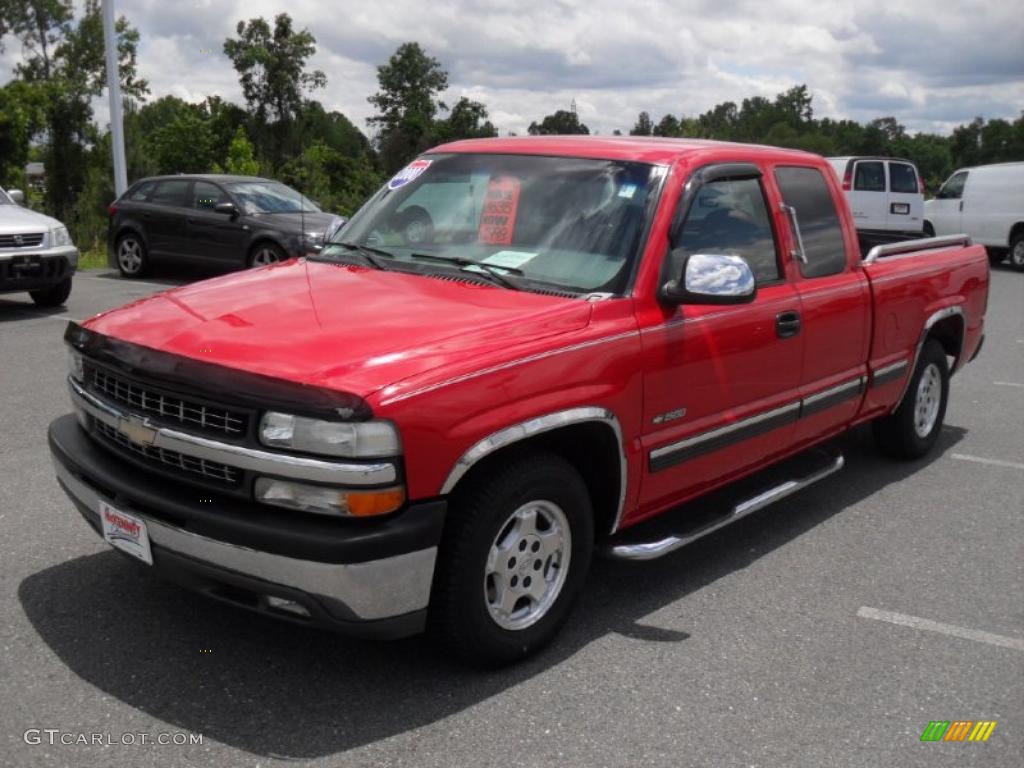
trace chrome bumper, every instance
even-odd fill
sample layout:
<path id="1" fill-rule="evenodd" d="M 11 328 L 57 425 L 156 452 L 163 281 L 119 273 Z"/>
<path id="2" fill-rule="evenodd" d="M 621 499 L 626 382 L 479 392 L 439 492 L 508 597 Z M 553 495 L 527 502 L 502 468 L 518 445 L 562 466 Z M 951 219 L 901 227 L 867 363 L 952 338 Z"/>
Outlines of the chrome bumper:
<path id="1" fill-rule="evenodd" d="M 57 477 L 70 497 L 99 517 L 100 501 L 110 503 L 145 520 L 157 560 L 160 548 L 211 566 L 305 593 L 315 598 L 325 598 L 345 606 L 358 620 L 367 622 L 391 618 L 423 610 L 428 605 L 437 549 L 433 547 L 368 562 L 345 564 L 324 563 L 300 560 L 219 541 L 183 530 L 152 518 L 121 503 L 112 501 L 81 481 L 55 459 L 54 464 Z"/>

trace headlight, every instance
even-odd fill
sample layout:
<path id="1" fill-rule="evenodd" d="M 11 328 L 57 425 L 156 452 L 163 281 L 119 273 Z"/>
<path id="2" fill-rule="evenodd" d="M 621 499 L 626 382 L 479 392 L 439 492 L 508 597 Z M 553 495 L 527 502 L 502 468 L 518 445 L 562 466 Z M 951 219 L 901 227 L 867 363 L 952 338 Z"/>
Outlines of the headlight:
<path id="1" fill-rule="evenodd" d="M 50 237 L 50 242 L 53 247 L 72 246 L 72 241 L 66 227 L 62 226 L 51 230 Z"/>
<path id="2" fill-rule="evenodd" d="M 255 494 L 258 501 L 275 506 L 319 514 L 352 517 L 362 517 L 387 514 L 400 508 L 405 501 L 404 490 L 399 487 L 369 490 L 342 489 L 261 477 L 255 482 Z"/>
<path id="3" fill-rule="evenodd" d="M 73 350 L 68 350 L 68 367 L 69 373 L 72 378 L 80 383 L 84 380 L 84 369 L 82 356 L 77 352 Z"/>
<path id="4" fill-rule="evenodd" d="M 334 422 L 303 417 L 277 412 L 267 412 L 262 418 L 260 428 L 260 440 L 265 445 L 276 448 L 284 448 L 317 454 L 353 458 L 385 457 L 398 455 L 400 450 L 398 433 L 392 423 L 381 421 L 351 422 Z"/>

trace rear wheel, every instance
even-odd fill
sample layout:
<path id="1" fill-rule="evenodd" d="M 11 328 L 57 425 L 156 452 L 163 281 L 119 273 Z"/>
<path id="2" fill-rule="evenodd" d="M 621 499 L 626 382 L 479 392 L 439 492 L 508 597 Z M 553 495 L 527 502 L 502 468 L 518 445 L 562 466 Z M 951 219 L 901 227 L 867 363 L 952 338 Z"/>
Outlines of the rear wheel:
<path id="1" fill-rule="evenodd" d="M 141 238 L 134 233 L 128 233 L 123 235 L 118 239 L 115 250 L 117 265 L 122 276 L 132 278 L 145 276 L 149 270 L 149 264 L 147 250 Z"/>
<path id="2" fill-rule="evenodd" d="M 879 447 L 884 453 L 898 458 L 913 459 L 922 457 L 932 449 L 940 434 L 948 399 L 949 375 L 945 351 L 939 342 L 930 338 L 925 344 L 901 404 L 892 414 L 876 420 L 873 424 L 874 436 Z"/>
<path id="3" fill-rule="evenodd" d="M 72 287 L 72 278 L 68 277 L 60 282 L 48 288 L 30 291 L 29 294 L 35 304 L 41 307 L 54 307 L 63 305 L 71 293 Z"/>
<path id="4" fill-rule="evenodd" d="M 1018 231 L 1012 236 L 1010 244 L 1010 262 L 1017 270 L 1024 270 L 1024 231 Z"/>
<path id="5" fill-rule="evenodd" d="M 923 227 L 923 232 L 924 236 L 928 238 L 935 237 L 935 231 L 933 225 L 929 222 L 925 221 Z"/>
<path id="6" fill-rule="evenodd" d="M 987 247 L 986 250 L 990 263 L 993 266 L 1000 264 L 1006 256 L 1006 252 L 1004 249 Z"/>
<path id="7" fill-rule="evenodd" d="M 431 628 L 435 637 L 465 661 L 486 667 L 513 662 L 531 655 L 548 643 L 563 625 L 584 584 L 593 550 L 593 516 L 589 494 L 581 477 L 568 461 L 555 454 L 519 453 L 495 463 L 454 495 L 438 560 L 431 609 Z"/>
<path id="8" fill-rule="evenodd" d="M 285 260 L 286 255 L 282 249 L 274 243 L 268 242 L 263 242 L 257 244 L 252 250 L 249 256 L 248 267 L 255 267 L 264 266 Z"/>

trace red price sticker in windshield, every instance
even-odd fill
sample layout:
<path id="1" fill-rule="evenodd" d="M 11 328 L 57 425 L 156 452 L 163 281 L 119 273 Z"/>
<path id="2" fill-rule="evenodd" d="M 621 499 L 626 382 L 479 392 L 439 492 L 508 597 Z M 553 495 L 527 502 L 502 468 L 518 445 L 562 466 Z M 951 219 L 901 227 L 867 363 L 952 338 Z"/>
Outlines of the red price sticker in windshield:
<path id="1" fill-rule="evenodd" d="M 484 244 L 504 245 L 512 244 L 520 192 L 520 180 L 511 176 L 498 176 L 490 179 L 485 198 L 477 239 Z"/>

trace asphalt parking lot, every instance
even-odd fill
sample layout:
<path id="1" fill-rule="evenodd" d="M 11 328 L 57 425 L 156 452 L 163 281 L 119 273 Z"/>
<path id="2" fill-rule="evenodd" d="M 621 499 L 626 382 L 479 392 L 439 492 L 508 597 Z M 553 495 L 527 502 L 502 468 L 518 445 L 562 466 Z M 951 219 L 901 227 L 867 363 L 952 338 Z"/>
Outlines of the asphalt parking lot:
<path id="1" fill-rule="evenodd" d="M 316 765 L 344 766 L 1020 766 L 1024 759 L 1024 274 L 994 267 L 985 348 L 980 358 L 955 377 L 940 448 L 925 461 L 900 465 L 877 456 L 864 429 L 842 439 L 848 466 L 835 476 L 669 557 L 648 563 L 596 562 L 585 597 L 556 646 L 521 666 L 488 674 L 460 668 L 421 639 L 375 644 L 276 622 L 216 604 L 155 580 L 101 542 L 74 510 L 53 478 L 45 436 L 48 421 L 68 410 L 62 335 L 67 318 L 80 319 L 162 289 L 166 282 L 128 282 L 101 271 L 79 275 L 66 309 L 42 312 L 23 295 L 0 296 L 0 613 L 0 766 Z M 933 720 L 997 721 L 986 743 L 920 742 L 923 730 Z M 202 734 L 202 745 L 140 744 L 163 733 Z M 60 744 L 98 733 L 115 744 Z M 28 729 L 40 730 L 39 744 L 25 742 Z M 58 730 L 52 746 L 44 729 Z"/>

